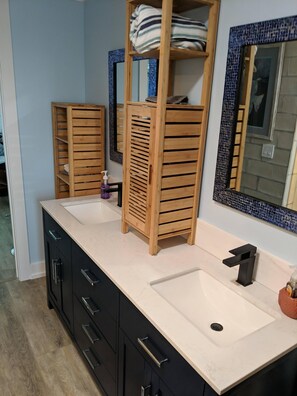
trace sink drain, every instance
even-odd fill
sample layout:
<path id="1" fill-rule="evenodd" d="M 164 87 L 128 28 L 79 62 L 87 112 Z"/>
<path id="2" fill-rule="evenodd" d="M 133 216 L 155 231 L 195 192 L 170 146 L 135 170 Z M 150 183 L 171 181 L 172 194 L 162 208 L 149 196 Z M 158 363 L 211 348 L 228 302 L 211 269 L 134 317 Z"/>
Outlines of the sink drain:
<path id="1" fill-rule="evenodd" d="M 219 323 L 214 322 L 214 324 L 213 322 L 210 326 L 212 330 L 219 332 L 223 330 L 223 326 Z"/>

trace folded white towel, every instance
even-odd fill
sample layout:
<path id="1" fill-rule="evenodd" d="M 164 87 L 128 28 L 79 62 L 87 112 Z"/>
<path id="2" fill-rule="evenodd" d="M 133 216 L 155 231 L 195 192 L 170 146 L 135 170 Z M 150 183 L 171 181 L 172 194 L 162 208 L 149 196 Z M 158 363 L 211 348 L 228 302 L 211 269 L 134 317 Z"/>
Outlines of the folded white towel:
<path id="1" fill-rule="evenodd" d="M 141 53 L 158 48 L 160 44 L 162 10 L 147 5 L 141 4 L 136 8 L 131 17 L 130 35 L 130 39 L 135 49 L 139 53 Z M 205 24 L 199 21 L 194 20 L 174 13 L 172 17 L 171 46 L 179 48 L 187 48 L 193 50 L 205 50 L 207 35 L 207 28 Z"/>
<path id="2" fill-rule="evenodd" d="M 63 167 L 65 172 L 69 174 L 69 164 L 67 163 L 66 165 L 65 163 Z"/>

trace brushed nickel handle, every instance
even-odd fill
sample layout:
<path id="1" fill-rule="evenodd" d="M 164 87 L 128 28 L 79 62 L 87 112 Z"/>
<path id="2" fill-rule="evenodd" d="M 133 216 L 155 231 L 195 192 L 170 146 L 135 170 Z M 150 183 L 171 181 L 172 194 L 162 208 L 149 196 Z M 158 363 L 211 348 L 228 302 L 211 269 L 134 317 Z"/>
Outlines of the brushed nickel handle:
<path id="1" fill-rule="evenodd" d="M 81 273 L 85 278 L 91 285 L 92 286 L 93 286 L 101 281 L 95 277 L 89 270 L 90 269 L 81 269 Z"/>
<path id="2" fill-rule="evenodd" d="M 90 297 L 82 297 L 82 301 L 87 310 L 91 313 L 92 317 L 93 316 L 98 312 L 100 312 L 100 310 L 92 300 Z"/>
<path id="3" fill-rule="evenodd" d="M 52 276 L 53 280 L 55 283 L 56 284 L 57 284 L 56 273 L 56 259 L 52 259 Z"/>
<path id="4" fill-rule="evenodd" d="M 55 283 L 56 284 L 58 284 L 60 282 L 62 282 L 62 262 L 60 258 L 58 259 L 52 259 L 52 277 Z"/>
<path id="5" fill-rule="evenodd" d="M 101 336 L 100 338 L 89 324 L 82 324 L 82 329 L 92 344 L 94 344 L 98 341 L 101 341 Z"/>
<path id="6" fill-rule="evenodd" d="M 160 368 L 162 364 L 169 361 L 169 359 L 168 358 L 163 356 L 151 342 L 148 337 L 143 337 L 145 338 L 137 338 L 138 343 L 149 356 L 158 367 Z"/>
<path id="7" fill-rule="evenodd" d="M 62 270 L 62 262 L 60 258 L 56 260 L 55 269 L 56 267 L 56 283 L 62 282 L 63 281 Z"/>
<path id="8" fill-rule="evenodd" d="M 92 350 L 86 349 L 82 351 L 84 356 L 88 362 L 92 369 L 92 370 L 96 370 L 94 369 L 102 364 L 95 358 L 95 357 L 91 351 Z"/>
<path id="9" fill-rule="evenodd" d="M 48 231 L 50 235 L 54 240 L 55 241 L 61 240 L 62 238 L 58 232 L 54 230 L 50 230 Z"/>
<path id="10" fill-rule="evenodd" d="M 150 384 L 146 386 L 141 386 L 141 396 L 150 396 L 150 392 L 151 386 Z"/>

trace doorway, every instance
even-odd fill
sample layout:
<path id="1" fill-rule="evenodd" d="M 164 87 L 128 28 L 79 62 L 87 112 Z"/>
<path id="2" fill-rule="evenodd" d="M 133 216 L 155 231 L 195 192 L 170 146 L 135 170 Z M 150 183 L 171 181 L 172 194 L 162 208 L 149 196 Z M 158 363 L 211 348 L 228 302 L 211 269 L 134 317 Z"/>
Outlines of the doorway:
<path id="1" fill-rule="evenodd" d="M 32 275 L 32 268 L 30 264 L 25 205 L 21 156 L 19 133 L 16 100 L 16 95 L 14 73 L 11 34 L 9 8 L 9 0 L 0 0 L 0 24 L 1 28 L 0 43 L 0 88 L 2 107 L 2 122 L 5 133 L 3 137 L 5 149 L 5 155 L 6 171 L 12 231 L 15 251 L 15 260 L 16 276 L 21 280 L 31 279 Z"/>
<path id="2" fill-rule="evenodd" d="M 8 193 L 8 186 L 7 182 L 5 153 L 4 142 L 4 130 L 2 120 L 2 114 L 1 93 L 0 95 L 0 283 L 4 281 L 11 280 L 16 278 L 16 267 L 15 263 L 13 242 L 11 218 Z"/>

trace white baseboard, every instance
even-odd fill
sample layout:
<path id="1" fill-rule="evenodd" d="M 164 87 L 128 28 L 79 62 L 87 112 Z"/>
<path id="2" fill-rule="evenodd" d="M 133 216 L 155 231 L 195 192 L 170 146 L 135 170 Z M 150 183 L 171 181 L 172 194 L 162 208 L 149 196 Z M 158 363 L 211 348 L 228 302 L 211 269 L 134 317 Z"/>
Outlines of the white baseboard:
<path id="1" fill-rule="evenodd" d="M 43 261 L 39 262 L 36 262 L 31 264 L 31 274 L 29 279 L 35 279 L 46 276 L 45 275 L 45 262 Z"/>

